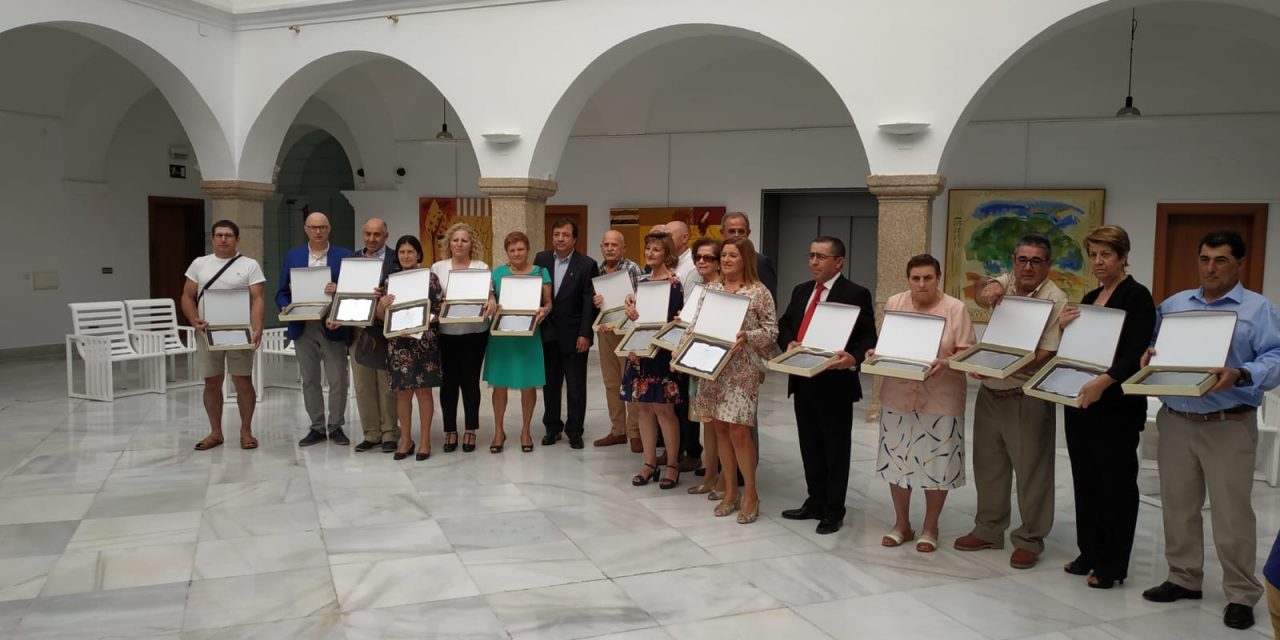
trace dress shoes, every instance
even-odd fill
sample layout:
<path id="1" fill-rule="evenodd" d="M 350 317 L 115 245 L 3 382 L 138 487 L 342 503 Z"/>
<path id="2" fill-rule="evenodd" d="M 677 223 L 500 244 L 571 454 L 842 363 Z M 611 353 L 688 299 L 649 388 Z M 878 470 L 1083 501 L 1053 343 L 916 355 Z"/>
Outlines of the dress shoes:
<path id="1" fill-rule="evenodd" d="M 375 448 L 380 446 L 381 443 L 365 440 L 355 446 L 355 451 L 360 452 L 364 452 L 369 451 Z"/>
<path id="2" fill-rule="evenodd" d="M 1238 603 L 1230 603 L 1225 607 L 1223 621 L 1225 626 L 1230 628 L 1243 630 L 1252 627 L 1255 622 L 1253 610 L 1250 606 Z"/>
<path id="3" fill-rule="evenodd" d="M 817 510 L 804 506 L 798 508 L 785 510 L 781 512 L 781 516 L 786 519 L 795 520 L 822 520 L 822 514 Z"/>
<path id="4" fill-rule="evenodd" d="M 323 432 L 315 430 L 308 430 L 308 432 L 298 443 L 298 447 L 308 447 L 326 441 L 328 438 L 327 434 Z"/>
<path id="5" fill-rule="evenodd" d="M 643 453 L 643 447 L 642 440 L 637 437 L 629 439 L 630 448 L 631 452 L 636 453 Z"/>
<path id="6" fill-rule="evenodd" d="M 349 445 L 350 441 L 340 426 L 331 430 L 328 435 L 328 439 L 334 444 L 344 446 Z"/>
<path id="7" fill-rule="evenodd" d="M 593 446 L 598 447 L 604 447 L 622 444 L 627 442 L 627 439 L 625 435 L 618 435 L 610 434 L 597 440 L 593 441 Z"/>
<path id="8" fill-rule="evenodd" d="M 972 533 L 970 533 L 956 539 L 953 546 L 956 550 L 963 551 L 975 551 L 989 549 L 1002 549 L 1004 545 L 1003 541 L 999 542 L 989 542 L 980 538 Z"/>
<path id="9" fill-rule="evenodd" d="M 542 446 L 551 446 L 555 444 L 562 438 L 562 433 L 555 433 L 553 434 L 548 434 L 543 437 L 541 441 Z"/>
<path id="10" fill-rule="evenodd" d="M 693 472 L 702 466 L 700 458 L 691 456 L 681 456 L 677 466 L 680 472 L 685 473 Z"/>
<path id="11" fill-rule="evenodd" d="M 571 449 L 583 449 L 585 445 L 583 438 L 580 436 L 569 436 L 569 442 Z"/>
<path id="12" fill-rule="evenodd" d="M 843 523 L 843 519 L 832 519 L 822 518 L 814 531 L 818 534 L 823 535 L 832 534 L 838 532 L 841 528 Z"/>
<path id="13" fill-rule="evenodd" d="M 1166 581 L 1162 584 L 1144 591 L 1142 595 L 1144 599 L 1154 602 L 1167 603 L 1183 599 L 1201 600 L 1203 596 L 1202 590 L 1191 590 L 1171 582 Z"/>
<path id="14" fill-rule="evenodd" d="M 1040 555 L 1027 549 L 1015 548 L 1010 558 L 1010 567 L 1017 569 L 1029 569 L 1033 567 L 1037 564 Z"/>

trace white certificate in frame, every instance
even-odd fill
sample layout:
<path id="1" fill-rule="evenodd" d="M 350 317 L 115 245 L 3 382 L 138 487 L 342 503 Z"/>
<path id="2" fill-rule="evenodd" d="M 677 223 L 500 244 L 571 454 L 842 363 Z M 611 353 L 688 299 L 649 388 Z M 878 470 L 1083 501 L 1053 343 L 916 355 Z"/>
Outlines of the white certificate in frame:
<path id="1" fill-rule="evenodd" d="M 246 288 L 228 289 L 211 289 L 205 290 L 202 301 L 204 320 L 208 323 L 204 331 L 209 351 L 236 350 L 253 350 L 252 338 L 250 290 Z"/>
<path id="2" fill-rule="evenodd" d="M 445 290 L 445 295 L 440 314 L 439 322 L 447 324 L 480 322 L 484 320 L 484 306 L 487 302 L 492 284 L 492 272 L 487 269 L 460 269 L 451 271 Z"/>
<path id="3" fill-rule="evenodd" d="M 389 338 L 419 333 L 428 329 L 433 318 L 430 307 L 430 285 L 432 272 L 425 268 L 416 268 L 390 274 L 387 281 L 387 294 L 394 297 L 394 303 L 388 307 L 384 321 L 384 335 Z"/>
<path id="4" fill-rule="evenodd" d="M 1148 365 L 1122 384 L 1122 389 L 1125 394 L 1193 397 L 1203 396 L 1217 381 L 1217 377 L 1208 371 L 1225 366 L 1237 323 L 1237 314 L 1232 311 L 1187 311 L 1163 314 L 1154 345 L 1155 352 Z"/>
<path id="5" fill-rule="evenodd" d="M 751 300 L 745 296 L 717 290 L 708 289 L 703 296 L 696 320 L 691 328 L 692 333 L 685 343 L 672 359 L 672 368 L 703 379 L 713 380 L 718 377 L 728 359 L 731 350 L 742 327 Z"/>
<path id="6" fill-rule="evenodd" d="M 541 275 L 505 275 L 501 280 L 497 310 L 494 316 L 491 331 L 492 335 L 513 336 L 532 336 L 536 327 L 534 321 L 541 305 L 543 280 Z"/>
<path id="7" fill-rule="evenodd" d="M 602 296 L 603 301 L 592 329 L 598 332 L 601 327 L 614 326 L 626 319 L 625 310 L 625 303 L 626 297 L 634 292 L 629 272 L 625 270 L 618 270 L 592 279 L 594 289 L 596 293 Z"/>
<path id="8" fill-rule="evenodd" d="M 768 369 L 802 377 L 812 377 L 823 371 L 837 360 L 836 352 L 844 349 L 860 314 L 862 307 L 832 302 L 819 302 L 815 307 L 801 344 L 774 358 L 767 363 Z"/>
<path id="9" fill-rule="evenodd" d="M 1112 364 L 1126 315 L 1124 310 L 1092 305 L 1079 305 L 1081 315 L 1064 329 L 1058 353 L 1022 386 L 1026 395 L 1073 407 L 1079 407 L 1079 392 L 1082 386 L 1108 370 Z"/>
<path id="10" fill-rule="evenodd" d="M 1035 351 L 1054 309 L 1053 301 L 1028 297 L 1006 295 L 993 312 L 982 340 L 972 347 L 952 357 L 949 363 L 950 368 L 962 371 L 977 373 L 987 377 L 1005 380 L 1035 358 Z"/>
<path id="11" fill-rule="evenodd" d="M 337 325 L 367 327 L 373 323 L 375 308 L 378 296 L 377 290 L 381 280 L 384 261 L 379 259 L 353 257 L 343 258 L 332 309 L 330 320 Z"/>
<path id="12" fill-rule="evenodd" d="M 331 303 L 331 296 L 325 294 L 324 290 L 331 280 L 331 272 L 328 266 L 314 267 L 290 268 L 290 285 L 291 303 L 283 309 L 279 315 L 280 320 L 289 322 L 295 321 L 321 320 Z"/>
<path id="13" fill-rule="evenodd" d="M 910 312 L 886 311 L 873 356 L 863 363 L 862 371 L 870 374 L 919 381 L 927 380 L 933 362 L 937 357 L 946 326 L 946 318 L 939 316 Z"/>

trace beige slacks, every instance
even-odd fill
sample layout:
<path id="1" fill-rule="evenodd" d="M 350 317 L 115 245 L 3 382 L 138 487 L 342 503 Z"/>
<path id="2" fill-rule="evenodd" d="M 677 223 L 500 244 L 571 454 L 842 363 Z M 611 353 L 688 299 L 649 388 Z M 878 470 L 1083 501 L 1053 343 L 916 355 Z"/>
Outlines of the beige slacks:
<path id="1" fill-rule="evenodd" d="M 613 354 L 622 338 L 611 331 L 603 334 L 597 333 L 601 374 L 603 379 L 611 427 L 611 435 L 625 435 L 630 438 L 639 438 L 638 410 L 634 403 L 623 402 L 620 395 L 622 376 L 623 359 Z"/>
<path id="2" fill-rule="evenodd" d="M 360 417 L 364 440 L 377 443 L 398 442 L 396 394 L 390 387 L 388 371 L 364 366 L 355 361 L 355 343 L 353 342 L 350 355 L 352 375 L 356 398 L 357 409 Z"/>
<path id="3" fill-rule="evenodd" d="M 1204 539 L 1202 510 L 1207 492 L 1210 502 L 1214 544 L 1223 572 L 1223 589 L 1228 602 L 1254 606 L 1262 596 L 1263 588 L 1255 573 L 1257 539 L 1255 514 L 1251 501 L 1253 473 L 1258 436 L 1255 412 L 1240 415 L 1245 419 L 1203 422 L 1189 420 L 1162 407 L 1156 416 L 1159 439 L 1157 454 L 1169 581 L 1192 590 L 1201 590 L 1203 578 Z"/>
<path id="4" fill-rule="evenodd" d="M 1044 548 L 1043 540 L 1051 529 L 1054 517 L 1055 413 L 1049 402 L 1019 394 L 1000 397 L 984 385 L 977 394 L 973 433 L 973 479 L 977 494 L 977 507 L 974 534 L 986 542 L 1002 542 L 1011 520 L 1011 493 L 1015 474 L 1017 478 L 1017 500 L 1022 523 L 1009 534 L 1013 546 L 1040 554 Z"/>

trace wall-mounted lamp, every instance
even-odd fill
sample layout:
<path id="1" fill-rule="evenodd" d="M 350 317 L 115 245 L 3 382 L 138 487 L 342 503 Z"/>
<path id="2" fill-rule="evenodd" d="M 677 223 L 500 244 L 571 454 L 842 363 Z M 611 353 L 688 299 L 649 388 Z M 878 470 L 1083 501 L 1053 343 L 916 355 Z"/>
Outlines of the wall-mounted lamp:
<path id="1" fill-rule="evenodd" d="M 916 135 L 926 130 L 930 125 L 929 123 L 913 122 L 895 122 L 879 124 L 878 127 L 881 131 L 891 135 L 902 136 Z"/>
<path id="2" fill-rule="evenodd" d="M 495 144 L 510 144 L 515 142 L 520 139 L 521 135 L 518 133 L 496 132 L 498 133 L 485 133 L 481 135 L 486 141 Z"/>
<path id="3" fill-rule="evenodd" d="M 390 15 L 385 17 L 387 19 L 398 25 L 398 24 L 400 20 L 400 16 L 398 15 Z"/>
<path id="4" fill-rule="evenodd" d="M 291 25 L 287 28 L 292 31 L 296 34 L 300 34 L 301 28 L 300 26 L 295 24 L 296 25 Z"/>

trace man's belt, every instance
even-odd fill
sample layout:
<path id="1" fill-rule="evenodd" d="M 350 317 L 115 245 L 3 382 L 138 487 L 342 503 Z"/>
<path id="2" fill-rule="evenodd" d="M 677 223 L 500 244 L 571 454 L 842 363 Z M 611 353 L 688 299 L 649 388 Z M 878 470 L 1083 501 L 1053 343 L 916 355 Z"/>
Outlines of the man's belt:
<path id="1" fill-rule="evenodd" d="M 987 386 L 987 391 L 998 398 L 1003 398 L 1021 396 L 1025 395 L 1021 387 L 1016 387 L 1009 389 L 993 389 Z"/>
<path id="2" fill-rule="evenodd" d="M 1191 421 L 1198 422 L 1241 421 L 1245 420 L 1246 416 L 1255 412 L 1258 408 L 1248 405 L 1242 404 L 1218 411 L 1206 413 L 1199 413 L 1185 412 L 1166 407 L 1170 413 Z"/>

